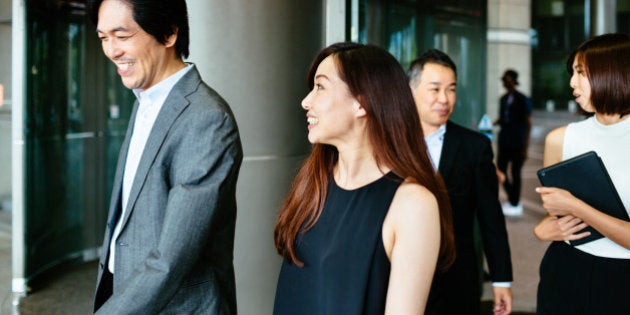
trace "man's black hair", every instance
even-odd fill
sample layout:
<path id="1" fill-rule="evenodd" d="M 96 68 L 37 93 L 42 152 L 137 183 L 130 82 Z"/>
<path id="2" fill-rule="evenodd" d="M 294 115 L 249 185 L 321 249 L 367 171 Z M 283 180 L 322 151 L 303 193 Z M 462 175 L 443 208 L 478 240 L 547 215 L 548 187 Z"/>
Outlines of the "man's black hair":
<path id="1" fill-rule="evenodd" d="M 409 79 L 412 86 L 416 86 L 420 77 L 422 71 L 426 63 L 431 63 L 436 64 L 452 69 L 455 75 L 455 78 L 457 78 L 457 68 L 455 64 L 449 56 L 445 53 L 439 50 L 435 49 L 429 49 L 412 62 L 407 73 Z"/>
<path id="2" fill-rule="evenodd" d="M 117 0 L 123 2 L 131 7 L 133 19 L 143 30 L 154 37 L 159 43 L 164 44 L 170 35 L 177 33 L 177 39 L 175 45 L 176 54 L 183 59 L 189 57 L 189 29 L 187 9 L 185 0 Z M 98 14 L 100 6 L 104 0 L 88 0 L 87 4 L 89 17 L 95 25 L 98 25 Z"/>

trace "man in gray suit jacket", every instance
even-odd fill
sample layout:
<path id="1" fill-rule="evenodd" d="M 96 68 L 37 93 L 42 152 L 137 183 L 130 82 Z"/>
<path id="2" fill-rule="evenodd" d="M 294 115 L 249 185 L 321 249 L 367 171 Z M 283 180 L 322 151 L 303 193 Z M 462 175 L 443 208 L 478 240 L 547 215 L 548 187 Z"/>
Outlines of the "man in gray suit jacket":
<path id="1" fill-rule="evenodd" d="M 188 56 L 189 32 L 185 0 L 138 1 L 134 0 L 92 0 L 87 3 L 90 17 L 95 22 L 105 55 L 115 63 L 124 85 L 137 95 L 126 137 L 120 152 L 98 273 L 94 310 L 98 314 L 236 314 L 236 305 L 233 252 L 236 212 L 235 188 L 242 157 L 240 138 L 233 114 L 225 101 L 203 82 L 195 66 L 182 61 Z"/>

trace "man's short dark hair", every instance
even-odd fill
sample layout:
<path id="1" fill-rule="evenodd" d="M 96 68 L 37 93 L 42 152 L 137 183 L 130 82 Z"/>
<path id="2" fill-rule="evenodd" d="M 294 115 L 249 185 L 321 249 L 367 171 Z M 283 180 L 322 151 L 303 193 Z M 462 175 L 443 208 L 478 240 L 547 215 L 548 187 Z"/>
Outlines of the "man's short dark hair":
<path id="1" fill-rule="evenodd" d="M 518 79 L 518 72 L 512 69 L 508 69 L 504 72 L 503 79 L 504 77 L 508 77 L 512 78 L 513 81 L 515 85 L 517 85 L 519 84 Z"/>
<path id="2" fill-rule="evenodd" d="M 457 71 L 455 63 L 452 60 L 447 54 L 439 50 L 435 49 L 429 49 L 412 62 L 407 73 L 411 86 L 416 87 L 420 78 L 422 71 L 426 63 L 431 63 L 436 64 L 452 69 L 455 75 L 455 78 L 457 78 Z"/>
<path id="3" fill-rule="evenodd" d="M 133 19 L 143 30 L 154 37 L 160 44 L 165 44 L 169 36 L 177 33 L 177 39 L 175 45 L 176 54 L 183 59 L 189 57 L 189 29 L 187 9 L 185 0 L 118 0 L 124 2 L 131 7 Z M 98 14 L 100 6 L 104 0 L 88 0 L 88 13 L 89 17 L 95 25 L 98 25 Z"/>

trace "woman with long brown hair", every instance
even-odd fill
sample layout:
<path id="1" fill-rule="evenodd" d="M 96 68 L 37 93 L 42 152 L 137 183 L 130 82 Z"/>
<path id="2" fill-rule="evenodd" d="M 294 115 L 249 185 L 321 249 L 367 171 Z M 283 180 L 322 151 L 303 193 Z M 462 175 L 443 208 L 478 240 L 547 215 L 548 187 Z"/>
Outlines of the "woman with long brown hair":
<path id="1" fill-rule="evenodd" d="M 284 260 L 277 287 L 274 314 L 423 314 L 436 266 L 447 267 L 454 259 L 454 249 L 450 208 L 443 182 L 434 171 L 427 154 L 419 118 L 404 70 L 393 56 L 377 46 L 338 42 L 324 49 L 315 57 L 308 74 L 308 85 L 311 90 L 302 102 L 308 124 L 308 139 L 313 145 L 311 153 L 299 171 L 281 207 L 274 235 L 276 248 Z"/>

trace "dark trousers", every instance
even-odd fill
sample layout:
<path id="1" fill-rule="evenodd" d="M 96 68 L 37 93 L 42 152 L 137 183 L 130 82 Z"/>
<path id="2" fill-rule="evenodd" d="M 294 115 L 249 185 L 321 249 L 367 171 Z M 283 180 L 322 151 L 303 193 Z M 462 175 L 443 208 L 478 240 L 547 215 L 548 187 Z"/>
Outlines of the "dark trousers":
<path id="1" fill-rule="evenodd" d="M 585 253 L 563 242 L 553 242 L 549 247 L 540 265 L 540 280 L 537 296 L 537 315 L 544 315 L 626 315 L 630 314 L 630 263 L 630 259 L 623 259 L 603 258 Z"/>
<path id="2" fill-rule="evenodd" d="M 506 175 L 505 180 L 503 184 L 510 203 L 515 206 L 519 203 L 522 182 L 521 177 L 521 170 L 525 161 L 524 150 L 523 148 L 503 148 L 499 147 L 497 158 L 497 168 Z M 510 169 L 510 173 L 507 172 L 509 163 Z"/>
<path id="3" fill-rule="evenodd" d="M 438 271 L 434 277 L 425 312 L 425 315 L 478 315 L 480 310 L 481 285 L 478 270 L 475 264 L 461 264 L 461 261 L 456 260 L 455 264 L 445 273 Z"/>
<path id="4" fill-rule="evenodd" d="M 113 275 L 108 269 L 105 264 L 100 282 L 96 290 L 95 296 L 94 309 L 94 313 L 110 298 L 113 293 Z"/>

